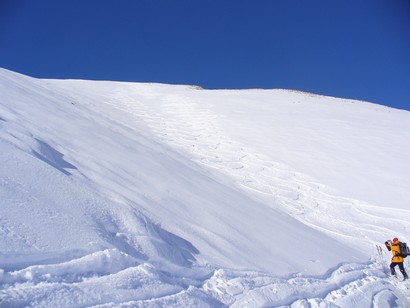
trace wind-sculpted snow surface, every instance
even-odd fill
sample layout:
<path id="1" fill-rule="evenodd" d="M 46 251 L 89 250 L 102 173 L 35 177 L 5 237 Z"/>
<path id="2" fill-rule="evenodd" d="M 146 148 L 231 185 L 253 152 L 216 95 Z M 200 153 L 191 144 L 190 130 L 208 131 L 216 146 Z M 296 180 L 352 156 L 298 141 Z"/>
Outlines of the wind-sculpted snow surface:
<path id="1" fill-rule="evenodd" d="M 383 262 L 377 259 L 375 244 L 396 236 L 406 241 L 410 212 L 405 205 L 410 196 L 408 192 L 410 113 L 364 103 L 282 90 L 208 91 L 189 86 L 64 80 L 38 80 L 0 69 L 0 199 L 0 307 L 32 306 L 39 307 L 241 307 L 385 307 L 409 305 L 408 283 L 390 279 L 384 272 L 389 258 L 386 251 Z"/>

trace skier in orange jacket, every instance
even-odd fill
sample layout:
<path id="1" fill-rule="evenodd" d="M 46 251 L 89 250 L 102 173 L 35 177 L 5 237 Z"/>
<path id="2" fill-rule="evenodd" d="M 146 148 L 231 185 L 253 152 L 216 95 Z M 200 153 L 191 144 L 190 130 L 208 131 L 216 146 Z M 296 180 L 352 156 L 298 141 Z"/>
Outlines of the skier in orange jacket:
<path id="1" fill-rule="evenodd" d="M 389 251 L 392 251 L 393 257 L 392 256 L 392 261 L 390 265 L 391 275 L 396 275 L 395 267 L 398 265 L 401 272 L 403 276 L 404 280 L 408 279 L 408 276 L 404 268 L 404 259 L 401 255 L 400 247 L 398 238 L 394 238 L 392 242 L 389 240 L 384 243 Z"/>

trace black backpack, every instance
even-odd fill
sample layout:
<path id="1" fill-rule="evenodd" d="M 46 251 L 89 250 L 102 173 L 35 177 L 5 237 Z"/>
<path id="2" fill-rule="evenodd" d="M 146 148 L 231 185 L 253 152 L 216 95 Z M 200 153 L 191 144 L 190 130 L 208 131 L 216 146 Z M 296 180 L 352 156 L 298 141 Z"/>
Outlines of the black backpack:
<path id="1" fill-rule="evenodd" d="M 400 251 L 400 256 L 404 258 L 406 258 L 409 254 L 410 256 L 410 250 L 406 243 L 405 242 L 401 242 L 399 243 Z"/>

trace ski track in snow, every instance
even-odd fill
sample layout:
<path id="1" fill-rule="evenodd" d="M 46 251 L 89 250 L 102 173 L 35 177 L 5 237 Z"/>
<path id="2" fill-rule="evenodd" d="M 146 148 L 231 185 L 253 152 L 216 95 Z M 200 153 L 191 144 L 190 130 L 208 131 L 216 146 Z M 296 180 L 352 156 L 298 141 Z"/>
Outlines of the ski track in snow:
<path id="1" fill-rule="evenodd" d="M 134 235 L 138 240 L 120 233 L 116 223 L 130 226 L 144 220 L 142 214 L 136 214 L 130 210 L 130 216 L 135 215 L 138 219 L 119 217 L 117 222 L 110 221 L 115 215 L 111 213 L 101 214 L 99 229 L 113 243 L 113 248 L 91 253 L 81 257 L 67 256 L 68 261 L 60 258 L 54 263 L 33 265 L 16 269 L 0 269 L 0 307 L 245 307 L 379 307 L 410 307 L 410 282 L 399 282 L 386 276 L 382 269 L 386 264 L 374 259 L 365 264 L 354 263 L 342 264 L 317 277 L 294 275 L 287 277 L 277 277 L 261 272 L 223 268 L 201 267 L 156 263 L 131 250 L 130 244 L 139 244 L 144 235 Z M 301 222 L 350 244 L 359 236 L 358 247 L 367 246 L 370 252 L 374 250 L 374 239 L 393 233 L 391 229 L 375 226 L 387 216 L 396 223 L 394 233 L 407 234 L 410 229 L 405 225 L 410 212 L 372 206 L 361 201 L 332 194 L 329 188 L 286 166 L 258 153 L 252 149 L 233 141 L 217 125 L 218 116 L 208 108 L 180 94 L 167 96 L 155 105 L 148 105 L 119 90 L 114 99 L 103 102 L 109 106 L 134 117 L 135 122 L 143 121 L 157 137 L 193 160 L 209 169 L 211 174 L 222 181 L 231 180 L 238 189 L 245 191 L 251 196 L 275 208 L 279 207 Z M 63 168 L 76 168 L 63 160 L 61 154 L 40 140 L 40 151 L 35 155 L 46 163 L 59 165 L 62 173 L 71 174 Z M 13 233 L 14 226 L 0 218 L 0 233 Z M 8 178 L 1 178 L 0 186 L 7 185 Z M 149 99 L 152 93 L 141 93 Z"/>
<path id="2" fill-rule="evenodd" d="M 331 194 L 330 189 L 287 166 L 271 160 L 224 135 L 216 123 L 217 115 L 189 98 L 181 95 L 170 95 L 164 99 L 156 110 L 120 92 L 117 97 L 122 104 L 113 103 L 112 106 L 143 120 L 148 126 L 159 138 L 200 164 L 229 176 L 239 189 L 243 189 L 249 192 L 252 197 L 256 197 L 275 207 L 279 206 L 293 217 L 342 241 L 355 242 L 352 238 L 364 239 L 369 248 L 374 246 L 374 239 L 383 238 L 388 234 L 393 233 L 407 235 L 410 231 L 407 221 L 410 220 L 410 211 L 405 210 L 376 207 L 361 201 Z M 383 227 L 378 227 L 378 222 L 382 222 L 387 217 L 395 222 L 394 230 Z M 363 241 L 358 241 L 358 249 L 363 245 Z M 368 228 L 357 226 L 370 226 Z"/>

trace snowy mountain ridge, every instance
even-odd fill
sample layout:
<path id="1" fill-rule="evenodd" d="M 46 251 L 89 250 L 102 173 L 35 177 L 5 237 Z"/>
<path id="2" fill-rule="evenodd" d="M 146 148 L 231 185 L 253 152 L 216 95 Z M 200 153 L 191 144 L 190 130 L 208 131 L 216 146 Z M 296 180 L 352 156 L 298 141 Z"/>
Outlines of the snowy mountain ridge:
<path id="1" fill-rule="evenodd" d="M 44 80 L 32 78 L 1 69 L 0 74 L 0 144 L 1 148 L 0 269 L 0 306 L 130 306 L 155 307 L 162 306 L 237 307 L 380 306 L 405 305 L 410 300 L 406 282 L 398 284 L 386 276 L 378 259 L 374 245 L 394 236 L 407 240 L 409 215 L 409 201 L 410 113 L 368 103 L 282 90 L 205 90 L 190 86 L 71 80 Z M 386 250 L 385 261 L 390 260 Z"/>

